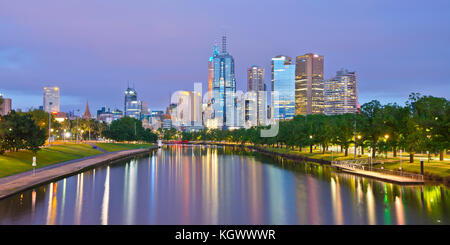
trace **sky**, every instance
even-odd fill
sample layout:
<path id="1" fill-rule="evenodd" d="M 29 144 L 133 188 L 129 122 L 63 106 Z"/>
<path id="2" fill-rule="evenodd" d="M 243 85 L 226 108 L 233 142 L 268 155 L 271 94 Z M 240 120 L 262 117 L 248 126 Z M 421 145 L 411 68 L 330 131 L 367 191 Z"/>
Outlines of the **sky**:
<path id="1" fill-rule="evenodd" d="M 279 54 L 294 57 L 308 53 L 316 53 L 324 56 L 324 78 L 331 78 L 337 70 L 344 68 L 357 72 L 360 104 L 376 99 L 384 103 L 395 102 L 403 105 L 411 92 L 449 98 L 450 86 L 450 0 L 421 1 L 417 0 L 328 0 L 217 0 L 136 0 L 130 1 L 106 0 L 22 1 L 0 0 L 0 93 L 13 100 L 13 108 L 25 110 L 42 106 L 42 87 L 47 86 L 59 86 L 61 90 L 61 111 L 80 109 L 82 113 L 88 100 L 91 113 L 103 106 L 123 110 L 124 92 L 128 83 L 137 90 L 139 100 L 147 101 L 150 109 L 164 109 L 169 103 L 171 94 L 178 90 L 193 90 L 194 82 L 202 82 L 205 91 L 207 87 L 207 65 L 214 43 L 220 41 L 223 33 L 227 34 L 228 50 L 235 60 L 237 89 L 246 91 L 246 69 L 252 65 L 264 66 L 265 70 L 265 82 L 270 90 L 270 60 Z"/>

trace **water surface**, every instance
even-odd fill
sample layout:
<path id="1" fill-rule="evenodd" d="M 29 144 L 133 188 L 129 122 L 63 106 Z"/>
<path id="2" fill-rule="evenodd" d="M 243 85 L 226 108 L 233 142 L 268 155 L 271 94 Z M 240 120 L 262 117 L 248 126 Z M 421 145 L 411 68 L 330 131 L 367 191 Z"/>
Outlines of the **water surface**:
<path id="1" fill-rule="evenodd" d="M 328 166 L 308 163 L 302 164 L 265 156 L 252 152 L 220 147 L 176 145 L 163 148 L 145 157 L 137 158 L 94 169 L 0 200 L 0 224 L 449 224 L 450 190 L 442 186 L 401 186 L 343 173 L 337 173 Z"/>

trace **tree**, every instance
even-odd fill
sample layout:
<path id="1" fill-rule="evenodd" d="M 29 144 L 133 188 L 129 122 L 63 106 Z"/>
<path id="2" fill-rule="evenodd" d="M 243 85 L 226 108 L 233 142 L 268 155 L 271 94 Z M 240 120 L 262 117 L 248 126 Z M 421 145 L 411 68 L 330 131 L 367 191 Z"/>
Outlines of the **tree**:
<path id="1" fill-rule="evenodd" d="M 23 149 L 31 150 L 35 154 L 45 142 L 46 138 L 45 130 L 40 128 L 33 119 L 30 114 L 16 113 L 15 111 L 11 111 L 11 113 L 7 115 L 2 117 L 0 123 L 0 134 L 1 138 L 0 147 L 0 154 L 7 150 L 12 151 L 17 151 Z"/>
<path id="2" fill-rule="evenodd" d="M 149 130 L 142 127 L 142 123 L 138 120 L 133 118 L 128 117 L 124 117 L 119 119 L 112 122 L 108 129 L 106 129 L 103 133 L 106 138 L 112 139 L 118 141 L 139 141 L 152 142 L 156 142 L 158 136 Z"/>
<path id="3" fill-rule="evenodd" d="M 357 116 L 357 121 L 362 134 L 363 134 L 365 139 L 366 139 L 373 150 L 372 155 L 373 159 L 376 155 L 377 147 L 379 138 L 386 132 L 383 126 L 382 106 L 379 101 L 373 99 L 373 101 L 366 103 L 361 106 L 361 112 Z"/>

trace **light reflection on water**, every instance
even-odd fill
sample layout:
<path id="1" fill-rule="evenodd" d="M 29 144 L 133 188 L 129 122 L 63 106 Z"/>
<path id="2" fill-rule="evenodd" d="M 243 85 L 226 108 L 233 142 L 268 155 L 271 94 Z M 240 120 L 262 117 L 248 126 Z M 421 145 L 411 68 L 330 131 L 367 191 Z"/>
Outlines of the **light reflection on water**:
<path id="1" fill-rule="evenodd" d="M 381 182 L 343 173 L 337 173 L 328 167 L 316 164 L 301 164 L 279 159 L 275 159 L 246 151 L 227 148 L 199 146 L 171 146 L 151 154 L 147 157 L 134 159 L 84 172 L 13 196 L 0 201 L 0 224 L 217 224 L 415 224 L 449 224 L 449 189 L 442 186 L 421 186 L 409 187 Z"/>

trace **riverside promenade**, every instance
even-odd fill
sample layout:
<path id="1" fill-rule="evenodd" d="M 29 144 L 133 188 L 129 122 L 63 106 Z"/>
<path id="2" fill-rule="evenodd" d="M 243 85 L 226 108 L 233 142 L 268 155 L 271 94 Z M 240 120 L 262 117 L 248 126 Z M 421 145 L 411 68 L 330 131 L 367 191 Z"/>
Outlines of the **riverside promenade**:
<path id="1" fill-rule="evenodd" d="M 9 196 L 42 184 L 81 172 L 94 167 L 142 154 L 155 150 L 158 147 L 154 146 L 149 148 L 127 150 L 115 152 L 110 152 L 88 157 L 55 164 L 48 166 L 36 169 L 34 174 L 33 170 L 1 178 L 0 179 L 0 200 Z"/>

